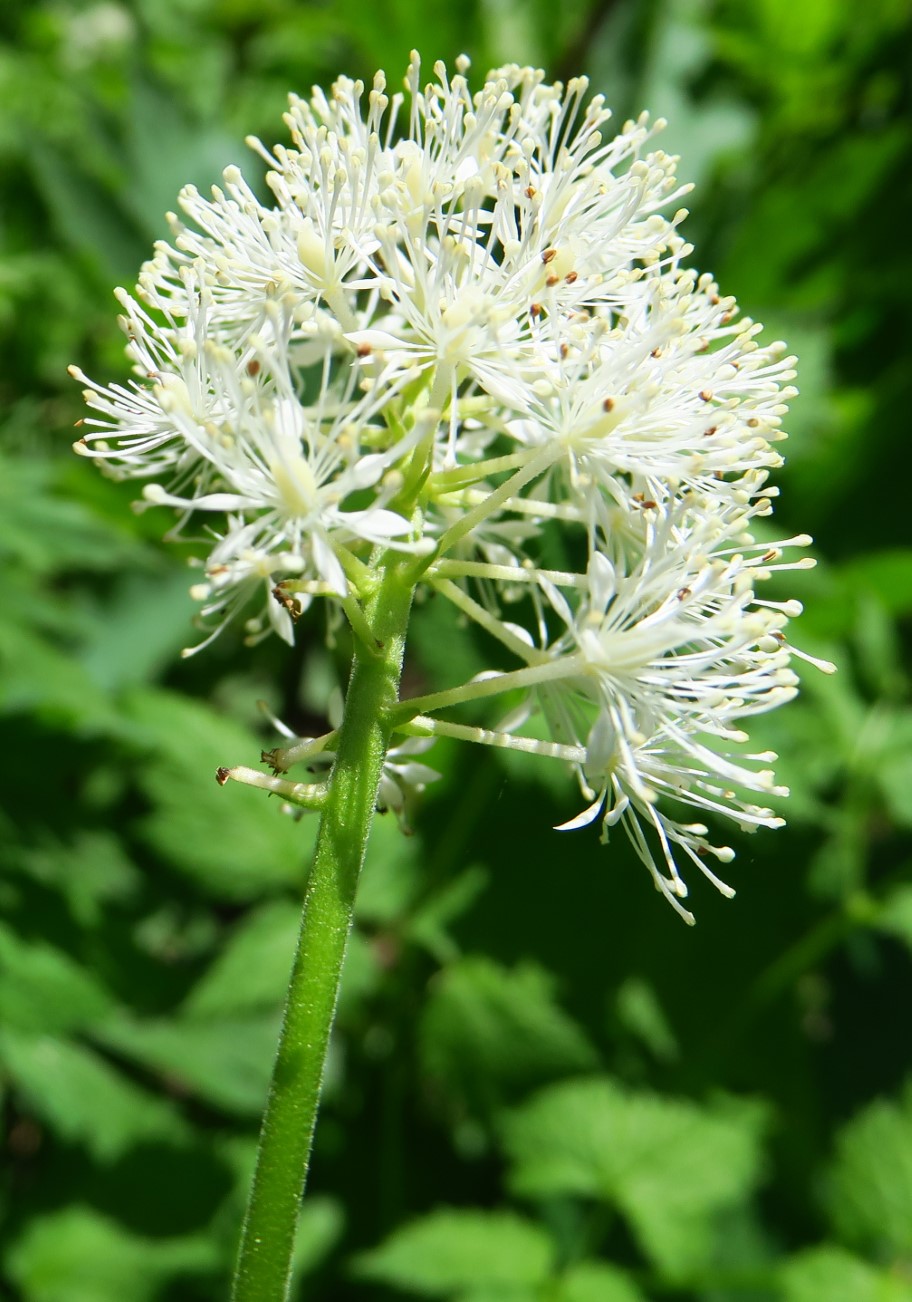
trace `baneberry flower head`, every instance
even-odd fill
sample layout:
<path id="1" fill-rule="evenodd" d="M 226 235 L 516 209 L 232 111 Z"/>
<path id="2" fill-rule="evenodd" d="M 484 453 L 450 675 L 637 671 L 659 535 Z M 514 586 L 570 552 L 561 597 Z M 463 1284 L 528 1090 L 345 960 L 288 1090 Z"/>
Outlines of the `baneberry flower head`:
<path id="1" fill-rule="evenodd" d="M 769 513 L 794 360 L 780 343 L 766 345 L 710 277 L 688 269 L 676 162 L 655 144 L 663 123 L 642 115 L 612 134 L 603 97 L 588 98 L 585 78 L 550 86 L 537 69 L 504 66 L 471 91 L 464 59 L 451 77 L 440 63 L 426 86 L 414 54 L 401 91 L 389 95 L 382 73 L 369 89 L 346 78 L 304 100 L 293 97 L 286 119 L 294 147 L 252 145 L 268 167 L 265 203 L 233 166 L 207 199 L 190 186 L 133 295 L 118 291 L 135 377 L 127 386 L 86 383 L 90 415 L 76 449 L 116 475 L 144 479 L 142 504 L 176 511 L 178 528 L 202 517 L 210 542 L 196 586 L 211 639 L 243 609 L 251 639 L 273 631 L 291 642 L 296 619 L 316 601 L 328 602 L 365 638 L 364 608 L 384 564 L 410 557 L 412 582 L 429 585 L 495 640 L 502 663 L 479 680 L 396 706 L 395 721 L 408 736 L 452 735 L 556 757 L 574 768 L 588 805 L 568 827 L 600 817 L 605 829 L 621 822 L 660 888 L 687 917 L 677 857 L 729 859 L 702 822 L 686 823 L 667 802 L 730 817 L 746 829 L 782 821 L 750 794 L 776 791 L 766 754 L 745 753 L 742 721 L 787 699 L 796 689 L 783 629 L 798 603 L 763 601 L 755 588 L 774 571 L 811 564 L 782 555 L 810 541 L 757 542 L 754 523 Z M 438 716 L 452 704 L 511 691 L 510 714 L 499 728 L 471 728 Z M 545 546 L 567 558 L 562 571 L 541 568 Z M 533 714 L 548 727 L 549 739 L 526 734 Z"/>

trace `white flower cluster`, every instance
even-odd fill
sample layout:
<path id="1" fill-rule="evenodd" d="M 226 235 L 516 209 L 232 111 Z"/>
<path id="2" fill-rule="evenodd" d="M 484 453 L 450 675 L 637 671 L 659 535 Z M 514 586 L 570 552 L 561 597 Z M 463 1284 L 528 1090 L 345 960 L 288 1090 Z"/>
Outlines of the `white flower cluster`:
<path id="1" fill-rule="evenodd" d="M 134 294 L 118 291 L 136 377 L 128 386 L 85 383 L 90 408 L 77 449 L 117 474 L 145 479 L 144 502 L 207 518 L 211 544 L 197 593 L 213 637 L 241 608 L 258 603 L 247 632 L 293 638 L 294 619 L 318 597 L 343 608 L 356 632 L 366 579 L 390 553 L 414 555 L 417 574 L 517 658 L 520 665 L 399 707 L 404 730 L 461 736 L 559 757 L 574 765 L 588 807 L 567 825 L 622 823 L 660 888 L 687 918 L 676 855 L 692 858 L 709 877 L 706 856 L 727 860 L 732 851 L 709 844 L 705 824 L 681 822 L 674 804 L 725 814 L 747 829 L 781 821 L 752 794 L 775 792 L 767 754 L 743 754 L 742 720 L 795 694 L 782 627 L 798 603 L 760 600 L 754 587 L 775 570 L 811 564 L 782 558 L 785 545 L 754 541 L 754 521 L 768 514 L 793 361 L 781 344 L 758 346 L 758 329 L 713 282 L 687 268 L 674 160 L 652 143 L 663 124 L 643 116 L 609 136 L 603 97 L 588 99 L 585 78 L 549 86 L 540 71 L 508 65 L 471 93 L 465 60 L 424 87 L 414 55 L 401 94 L 347 79 L 292 104 L 286 118 L 295 148 L 253 146 L 268 164 L 269 205 L 230 167 L 210 199 L 185 188 L 171 243 L 160 243 Z M 452 704 L 509 691 L 522 703 L 497 730 L 473 729 L 434 716 Z M 564 570 L 542 569 L 544 548 L 563 556 Z M 526 735 L 532 715 L 546 723 L 550 739 Z"/>

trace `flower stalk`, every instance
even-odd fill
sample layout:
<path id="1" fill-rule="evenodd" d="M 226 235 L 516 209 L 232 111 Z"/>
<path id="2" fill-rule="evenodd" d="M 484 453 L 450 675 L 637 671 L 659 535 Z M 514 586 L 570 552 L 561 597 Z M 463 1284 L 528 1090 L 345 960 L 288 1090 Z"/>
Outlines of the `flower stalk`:
<path id="1" fill-rule="evenodd" d="M 308 1170 L 322 1082 L 359 876 L 364 858 L 391 729 L 390 712 L 396 701 L 413 590 L 404 577 L 402 561 L 388 556 L 380 582 L 364 612 L 378 652 L 371 654 L 357 641 L 333 769 L 328 782 L 313 865 L 306 888 L 298 946 L 287 995 L 283 1024 L 259 1143 L 254 1179 L 243 1230 L 232 1297 L 233 1302 L 281 1302 L 287 1295 L 293 1246 L 300 1202 Z"/>

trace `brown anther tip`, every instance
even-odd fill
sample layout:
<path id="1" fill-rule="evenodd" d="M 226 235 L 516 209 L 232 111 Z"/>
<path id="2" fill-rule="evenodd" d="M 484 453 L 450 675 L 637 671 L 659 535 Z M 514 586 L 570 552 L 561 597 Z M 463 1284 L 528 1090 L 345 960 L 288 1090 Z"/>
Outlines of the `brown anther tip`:
<path id="1" fill-rule="evenodd" d="M 298 598 L 285 587 L 285 580 L 272 588 L 271 595 L 286 611 L 295 622 L 300 616 L 302 611 Z"/>
<path id="2" fill-rule="evenodd" d="M 359 358 L 365 358 L 371 355 L 372 351 L 371 345 L 366 343 L 357 344 L 356 353 Z"/>
<path id="3" fill-rule="evenodd" d="M 216 780 L 219 786 L 224 786 L 227 782 L 230 775 L 230 769 L 223 767 L 219 767 L 216 771 Z"/>
<path id="4" fill-rule="evenodd" d="M 644 500 L 644 494 L 639 492 L 632 495 L 632 500 L 636 503 L 642 503 Z"/>
<path id="5" fill-rule="evenodd" d="M 720 318 L 721 324 L 726 325 L 730 323 L 734 318 L 734 312 L 724 312 Z"/>
<path id="6" fill-rule="evenodd" d="M 536 303 L 532 303 L 529 308 L 529 312 L 532 317 L 536 318 L 541 315 L 542 309 L 540 304 Z"/>
<path id="7" fill-rule="evenodd" d="M 716 294 L 712 294 L 709 299 L 710 304 L 714 306 L 718 305 L 721 301 L 720 295 Z"/>
<path id="8" fill-rule="evenodd" d="M 704 432 L 703 437 L 711 437 L 716 434 L 718 427 L 714 425 L 707 428 Z"/>
<path id="9" fill-rule="evenodd" d="M 780 631 L 773 631 L 772 636 L 781 644 L 786 644 L 786 638 L 784 634 Z"/>
<path id="10" fill-rule="evenodd" d="M 660 348 L 656 348 L 651 351 L 650 356 L 654 359 L 658 359 L 662 354 Z"/>
<path id="11" fill-rule="evenodd" d="M 534 186 L 530 185 L 531 186 L 526 187 L 523 193 L 530 200 L 534 198 L 537 192 Z"/>
<path id="12" fill-rule="evenodd" d="M 602 403 L 602 408 L 606 413 L 610 413 L 615 408 L 616 402 L 613 397 L 606 397 Z"/>
<path id="13" fill-rule="evenodd" d="M 560 344 L 559 352 L 561 359 L 565 360 L 569 354 L 569 347 L 566 342 Z"/>
<path id="14" fill-rule="evenodd" d="M 657 509 L 658 503 L 655 501 L 650 499 L 642 501 L 641 505 L 641 509 L 645 510 L 650 509 Z"/>
<path id="15" fill-rule="evenodd" d="M 74 428 L 79 428 L 83 426 L 84 422 L 84 418 L 79 418 L 74 424 Z M 79 440 L 82 441 L 84 440 Z"/>
<path id="16" fill-rule="evenodd" d="M 699 396 L 702 401 L 707 402 L 711 401 L 713 397 L 712 391 L 708 389 L 704 389 L 699 392 Z"/>
<path id="17" fill-rule="evenodd" d="M 559 283 L 560 279 L 557 275 L 551 274 L 546 279 L 546 286 L 551 289 Z"/>
<path id="18" fill-rule="evenodd" d="M 577 281 L 578 277 L 578 273 L 574 271 L 567 274 L 565 278 L 566 283 L 572 285 Z"/>
<path id="19" fill-rule="evenodd" d="M 557 249 L 552 247 L 544 251 L 541 255 L 542 260 L 545 265 L 549 264 L 557 255 Z"/>
<path id="20" fill-rule="evenodd" d="M 249 376 L 254 377 L 260 372 L 261 366 L 260 362 L 255 358 L 249 360 L 246 366 L 246 372 Z"/>
<path id="21" fill-rule="evenodd" d="M 678 600 L 683 601 L 692 594 L 690 588 L 686 587 L 683 587 L 678 590 L 677 595 Z"/>
<path id="22" fill-rule="evenodd" d="M 751 428 L 758 428 L 761 423 L 759 419 L 755 417 L 750 417 L 746 422 L 747 426 Z"/>
<path id="23" fill-rule="evenodd" d="M 765 552 L 761 559 L 763 563 L 767 563 L 775 559 L 778 554 L 775 549 L 771 549 Z"/>

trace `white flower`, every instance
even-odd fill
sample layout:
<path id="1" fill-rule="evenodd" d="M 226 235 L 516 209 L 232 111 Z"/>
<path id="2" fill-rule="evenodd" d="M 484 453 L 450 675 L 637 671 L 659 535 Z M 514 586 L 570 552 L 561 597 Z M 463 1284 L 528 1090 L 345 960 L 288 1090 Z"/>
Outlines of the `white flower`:
<path id="1" fill-rule="evenodd" d="M 772 570 L 801 566 L 752 536 L 755 521 L 769 514 L 794 361 L 779 342 L 766 345 L 711 278 L 688 269 L 675 160 L 653 143 L 663 124 L 642 115 L 611 134 L 603 97 L 588 98 L 585 78 L 549 86 L 539 70 L 506 65 L 471 91 L 464 58 L 425 85 L 413 54 L 402 91 L 389 94 L 381 73 L 370 88 L 346 78 L 289 105 L 290 148 L 249 142 L 268 166 L 268 203 L 231 166 L 209 198 L 188 186 L 134 293 L 118 292 L 134 375 L 129 384 L 101 385 L 79 373 L 90 409 L 77 449 L 114 475 L 145 480 L 142 503 L 178 513 L 172 534 L 204 519 L 203 578 L 193 587 L 211 638 L 242 612 L 252 640 L 272 631 L 291 642 L 296 619 L 319 600 L 369 648 L 365 608 L 391 552 L 415 556 L 412 577 L 454 604 L 520 664 L 396 708 L 401 726 L 532 751 L 573 765 L 588 807 L 567 825 L 622 822 L 661 890 L 679 907 L 685 888 L 674 856 L 729 858 L 701 823 L 683 823 L 667 802 L 727 816 L 748 828 L 780 821 L 757 797 L 776 790 L 765 755 L 743 754 L 745 720 L 792 697 L 796 682 L 781 626 L 798 604 L 764 601 L 755 587 Z M 544 717 L 551 739 L 521 736 L 519 717 L 496 731 L 438 718 L 448 706 L 517 688 Z M 425 741 L 412 738 L 389 753 L 380 800 L 399 812 L 429 774 L 410 757 Z M 565 569 L 542 570 L 541 556 L 554 555 Z"/>
<path id="2" fill-rule="evenodd" d="M 664 498 L 685 486 L 715 493 L 756 493 L 782 458 L 771 444 L 782 437 L 779 428 L 787 399 L 795 393 L 784 384 L 794 377 L 794 360 L 779 343 L 760 350 L 753 338 L 758 328 L 748 319 L 737 322 L 734 301 L 721 299 L 714 281 L 691 272 L 651 269 L 612 324 L 602 318 L 570 333 L 556 358 L 543 348 L 538 378 L 524 396 L 524 414 L 507 425 L 509 435 L 525 446 L 558 444 L 574 484 L 585 480 L 610 499 L 626 500 L 631 483 L 650 497 Z"/>
<path id="3" fill-rule="evenodd" d="M 722 889 L 727 890 L 705 867 L 706 854 L 728 862 L 733 851 L 710 844 L 704 823 L 687 824 L 656 807 L 668 800 L 731 818 L 744 830 L 781 825 L 782 819 L 750 798 L 750 793 L 785 795 L 767 766 L 776 756 L 744 754 L 743 720 L 787 702 L 798 689 L 781 630 L 788 617 L 801 611 L 797 603 L 765 603 L 755 596 L 755 583 L 788 564 L 780 559 L 782 546 L 806 544 L 805 537 L 772 546 L 744 541 L 747 514 L 687 501 L 670 512 L 649 511 L 642 552 L 622 569 L 601 552 L 591 555 L 585 591 L 575 610 L 553 585 L 543 580 L 550 602 L 567 629 L 548 650 L 552 660 L 566 659 L 566 674 L 538 689 L 539 703 L 556 739 L 586 748 L 579 774 L 591 804 L 563 828 L 576 828 L 601 815 L 605 830 L 622 820 L 638 853 L 652 873 L 657 885 L 687 917 L 678 900 L 687 893 L 674 859 L 676 846 Z M 651 842 L 658 841 L 658 862 Z"/>

